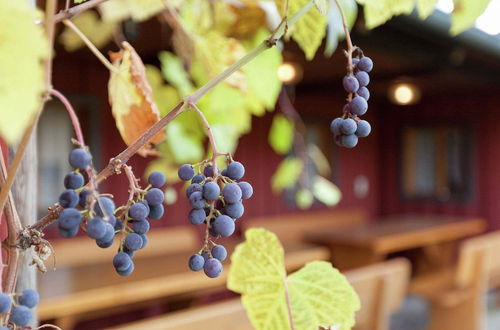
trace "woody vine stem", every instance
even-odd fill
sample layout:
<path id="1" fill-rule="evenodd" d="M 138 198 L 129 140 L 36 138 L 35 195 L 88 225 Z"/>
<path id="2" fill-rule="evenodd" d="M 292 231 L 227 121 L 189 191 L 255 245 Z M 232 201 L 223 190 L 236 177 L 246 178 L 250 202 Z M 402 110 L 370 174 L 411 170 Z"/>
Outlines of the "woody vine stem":
<path id="1" fill-rule="evenodd" d="M 209 125 L 202 113 L 195 104 L 212 89 L 266 50 L 276 45 L 277 41 L 283 37 L 289 27 L 293 25 L 315 5 L 312 0 L 307 3 L 288 19 L 287 15 L 269 37 L 239 60 L 180 102 L 168 113 L 146 131 L 128 147 L 115 157 L 111 159 L 108 165 L 99 173 L 95 177 L 92 184 L 97 185 L 110 176 L 119 172 L 123 168 L 128 171 L 125 167 L 128 160 L 160 131 L 181 113 L 194 109 L 203 121 L 213 153 L 212 163 L 216 172 L 216 157 L 224 155 L 229 155 L 219 153 Z M 40 232 L 57 219 L 63 208 L 57 204 L 49 208 L 49 213 L 33 225 L 26 228 L 22 228 L 9 193 L 18 168 L 24 154 L 26 146 L 44 106 L 51 95 L 56 97 L 65 105 L 71 118 L 79 144 L 83 144 L 83 137 L 77 120 L 71 105 L 63 95 L 52 87 L 52 58 L 45 61 L 46 83 L 46 93 L 37 116 L 25 133 L 7 173 L 2 170 L 4 180 L 0 180 L 2 184 L 0 192 L 0 216 L 5 206 L 7 223 L 9 230 L 7 241 L 9 247 L 9 258 L 7 267 L 4 274 L 3 291 L 9 293 L 14 291 L 21 251 L 19 244 L 20 233 L 26 230 L 30 231 L 35 230 Z M 84 3 L 64 10 L 56 14 L 57 0 L 47 0 L 46 4 L 45 19 L 43 23 L 51 50 L 53 49 L 55 26 L 58 22 L 62 22 L 77 33 L 97 58 L 111 71 L 116 72 L 117 68 L 109 62 L 75 25 L 69 20 L 73 17 L 106 1 L 107 0 L 90 0 Z M 335 0 L 342 17 L 348 45 L 347 57 L 348 55 L 348 68 L 352 69 L 352 52 L 357 48 L 352 46 L 345 20 L 345 16 L 337 0 Z"/>

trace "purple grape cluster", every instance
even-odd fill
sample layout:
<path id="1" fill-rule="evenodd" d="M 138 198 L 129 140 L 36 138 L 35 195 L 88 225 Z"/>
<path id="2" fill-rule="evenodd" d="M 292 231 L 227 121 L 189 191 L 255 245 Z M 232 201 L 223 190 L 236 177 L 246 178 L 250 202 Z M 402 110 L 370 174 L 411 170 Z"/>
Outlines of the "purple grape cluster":
<path id="1" fill-rule="evenodd" d="M 240 162 L 231 161 L 225 169 L 220 172 L 208 163 L 198 167 L 198 173 L 195 173 L 195 167 L 189 164 L 181 165 L 177 173 L 181 179 L 190 183 L 186 190 L 186 195 L 192 208 L 188 215 L 189 221 L 194 225 L 206 224 L 209 235 L 214 239 L 231 236 L 235 230 L 235 221 L 244 215 L 243 200 L 249 199 L 253 193 L 253 187 L 247 182 L 239 180 L 245 175 L 245 168 Z M 211 278 L 219 277 L 223 269 L 221 262 L 227 257 L 227 251 L 223 245 L 215 244 L 211 238 L 197 254 L 192 255 L 189 260 L 188 265 L 191 270 L 196 271 L 203 269 L 205 274 Z"/>
<path id="2" fill-rule="evenodd" d="M 358 142 L 358 138 L 368 136 L 371 131 L 371 125 L 365 120 L 358 118 L 367 112 L 368 108 L 368 101 L 370 97 L 370 93 L 367 87 L 370 81 L 369 73 L 373 68 L 373 62 L 369 57 L 363 56 L 362 58 L 352 58 L 353 70 L 347 74 L 343 79 L 343 87 L 349 94 L 348 99 L 348 103 L 344 105 L 342 117 L 335 118 L 331 123 L 330 129 L 334 136 L 335 141 L 337 145 L 352 148 L 356 146 Z"/>
<path id="3" fill-rule="evenodd" d="M 85 149 L 75 149 L 70 153 L 69 161 L 74 170 L 66 175 L 64 182 L 66 190 L 59 196 L 59 205 L 65 209 L 59 213 L 58 226 L 61 237 L 67 238 L 74 237 L 82 226 L 88 236 L 95 240 L 98 247 L 103 248 L 108 248 L 113 245 L 116 235 L 120 235 L 121 239 L 118 253 L 112 261 L 118 274 L 123 276 L 130 275 L 134 269 L 132 258 L 137 250 L 144 248 L 148 242 L 146 234 L 150 228 L 149 219 L 160 219 L 164 213 L 164 193 L 160 188 L 164 186 L 166 181 L 165 176 L 159 172 L 154 172 L 149 175 L 148 180 L 149 184 L 147 188 L 134 194 L 134 199 L 129 201 L 124 206 L 116 207 L 112 198 L 84 188 L 85 181 L 83 175 L 79 172 L 87 170 L 91 163 L 91 156 Z"/>
<path id="4" fill-rule="evenodd" d="M 23 327 L 29 324 L 33 318 L 33 314 L 31 309 L 37 306 L 40 300 L 38 292 L 32 289 L 25 289 L 21 294 L 11 295 L 4 293 L 0 293 L 0 314 L 10 313 L 9 323 L 15 324 L 15 328 L 19 327 Z M 0 329 L 9 329 L 6 324 L 0 327 Z M 17 297 L 17 302 L 15 301 L 14 297 Z"/>
<path id="5" fill-rule="evenodd" d="M 164 193 L 160 188 L 166 184 L 165 176 L 160 172 L 152 172 L 148 178 L 148 187 L 138 196 L 136 200 L 130 201 L 124 206 L 115 226 L 115 233 L 122 236 L 118 252 L 113 259 L 113 265 L 117 273 L 122 276 L 129 276 L 134 270 L 134 264 L 133 259 L 135 252 L 146 247 L 148 241 L 147 234 L 150 229 L 150 224 L 149 220 L 158 220 L 164 215 L 164 208 L 163 204 L 164 198 Z"/>

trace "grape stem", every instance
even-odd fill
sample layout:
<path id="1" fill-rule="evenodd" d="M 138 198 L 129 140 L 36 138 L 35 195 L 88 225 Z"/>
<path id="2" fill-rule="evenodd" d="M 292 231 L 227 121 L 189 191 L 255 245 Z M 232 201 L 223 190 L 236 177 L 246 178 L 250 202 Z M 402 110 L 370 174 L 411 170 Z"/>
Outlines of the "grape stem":
<path id="1" fill-rule="evenodd" d="M 295 330 L 295 326 L 293 318 L 293 316 L 291 308 L 291 303 L 290 296 L 288 288 L 287 280 L 285 277 L 283 280 L 286 302 L 287 306 L 287 310 L 290 324 L 291 330 Z"/>
<path id="2" fill-rule="evenodd" d="M 58 23 L 66 19 L 69 19 L 74 17 L 79 14 L 96 6 L 108 0 L 90 0 L 88 1 L 83 3 L 79 5 L 69 8 L 66 9 L 58 13 L 54 16 L 54 23 Z"/>
<path id="3" fill-rule="evenodd" d="M 129 182 L 129 196 L 128 200 L 131 201 L 133 200 L 135 195 L 140 193 L 140 190 L 138 185 L 138 181 L 134 174 L 132 170 L 132 167 L 127 165 L 123 165 L 123 168 L 127 178 Z"/>
<path id="4" fill-rule="evenodd" d="M 288 20 L 288 24 L 280 24 L 270 36 L 274 36 L 273 42 L 269 42 L 269 38 L 265 40 L 241 59 L 236 62 L 206 84 L 176 105 L 173 109 L 152 126 L 117 156 L 111 159 L 109 163 L 95 178 L 95 184 L 97 185 L 110 176 L 119 172 L 119 167 L 126 163 L 137 151 L 147 143 L 161 130 L 186 109 L 186 104 L 194 104 L 202 97 L 212 89 L 242 67 L 266 50 L 270 48 L 284 35 L 286 27 L 292 26 L 304 15 L 313 8 L 314 4 L 312 0 L 306 4 Z M 31 229 L 42 230 L 57 219 L 58 215 L 63 208 L 56 204 L 50 208 L 49 213 L 30 227 Z M 97 4 L 96 1 L 91 0 L 83 4 L 94 4 L 86 9 L 91 8 Z M 68 12 L 76 8 L 83 6 L 82 4 L 69 9 Z M 65 16 L 60 20 L 68 18 L 72 16 Z M 60 19 L 56 16 L 56 21 Z"/>
<path id="5" fill-rule="evenodd" d="M 58 91 L 54 89 L 51 89 L 50 94 L 54 96 L 60 100 L 63 105 L 64 105 L 69 116 L 77 138 L 80 147 L 84 147 L 85 145 L 83 136 L 79 120 L 74 109 L 71 104 L 68 100 L 63 94 Z"/>
<path id="6" fill-rule="evenodd" d="M 82 31 L 80 31 L 76 25 L 68 19 L 66 19 L 62 21 L 64 25 L 65 25 L 76 33 L 78 36 L 85 44 L 89 49 L 107 69 L 112 72 L 117 73 L 119 72 L 118 68 L 116 67 L 110 62 L 108 60 L 99 50 L 85 35 Z"/>

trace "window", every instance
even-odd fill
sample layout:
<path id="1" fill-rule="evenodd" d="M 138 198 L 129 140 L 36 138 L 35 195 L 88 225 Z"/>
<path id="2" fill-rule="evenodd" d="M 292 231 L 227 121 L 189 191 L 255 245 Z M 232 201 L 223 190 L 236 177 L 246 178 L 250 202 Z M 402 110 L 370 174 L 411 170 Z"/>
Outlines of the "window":
<path id="1" fill-rule="evenodd" d="M 462 199 L 467 199 L 472 195 L 471 146 L 471 137 L 470 130 L 464 127 L 456 126 L 440 126 L 436 127 L 408 127 L 403 130 L 402 135 L 401 153 L 402 157 L 402 186 L 403 196 L 408 199 L 423 198 L 429 198 L 444 201 Z"/>

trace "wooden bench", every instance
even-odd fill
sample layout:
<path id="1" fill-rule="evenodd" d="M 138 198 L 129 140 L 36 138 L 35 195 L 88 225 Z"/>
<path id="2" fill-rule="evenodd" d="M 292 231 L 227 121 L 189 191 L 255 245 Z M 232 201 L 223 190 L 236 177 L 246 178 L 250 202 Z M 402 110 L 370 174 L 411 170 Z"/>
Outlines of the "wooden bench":
<path id="1" fill-rule="evenodd" d="M 245 220 L 242 224 L 243 228 L 247 229 L 251 227 L 261 227 L 269 230 L 277 235 L 282 243 L 286 245 L 290 242 L 297 242 L 302 241 L 304 237 L 307 233 L 323 229 L 338 228 L 345 228 L 352 225 L 363 223 L 368 221 L 368 217 L 365 211 L 358 209 L 335 209 L 331 210 L 326 210 L 286 214 L 253 218 Z"/>
<path id="2" fill-rule="evenodd" d="M 65 329 L 71 329 L 78 320 L 93 318 L 156 301 L 164 302 L 176 296 L 196 296 L 210 291 L 224 289 L 226 281 L 228 262 L 223 262 L 225 270 L 220 278 L 210 279 L 201 272 L 192 272 L 187 268 L 188 257 L 200 248 L 200 239 L 190 226 L 152 230 L 149 234 L 149 244 L 145 249 L 138 252 L 134 260 L 136 266 L 133 274 L 127 277 L 117 275 L 112 265 L 112 259 L 116 249 L 112 248 L 105 250 L 98 248 L 93 240 L 84 237 L 55 243 L 57 262 L 57 271 L 48 273 L 39 277 L 39 290 L 42 298 L 38 310 L 40 320 L 55 320 L 55 323 Z M 322 247 L 304 247 L 304 243 L 286 247 L 286 266 L 288 270 L 294 270 L 312 260 L 329 260 L 329 251 Z M 234 248 L 236 241 L 222 240 L 230 253 Z"/>
<path id="3" fill-rule="evenodd" d="M 484 324 L 486 312 L 485 294 L 489 288 L 498 286 L 500 273 L 500 231 L 496 231 L 465 240 L 460 247 L 458 263 L 454 269 L 423 276 L 413 280 L 409 288 L 412 293 L 423 295 L 431 302 L 431 330 L 444 329 L 465 330 L 486 328 Z"/>
<path id="4" fill-rule="evenodd" d="M 347 272 L 346 276 L 360 297 L 362 308 L 356 315 L 356 329 L 371 330 L 383 330 L 388 329 L 388 318 L 400 305 L 405 295 L 410 272 L 410 263 L 405 259 L 400 258 Z M 172 313 L 113 327 L 106 330 L 133 330 L 137 329 L 160 330 L 171 330 L 175 329 L 190 330 L 206 329 L 229 330 L 249 330 L 253 329 L 239 298 L 205 306 Z"/>

